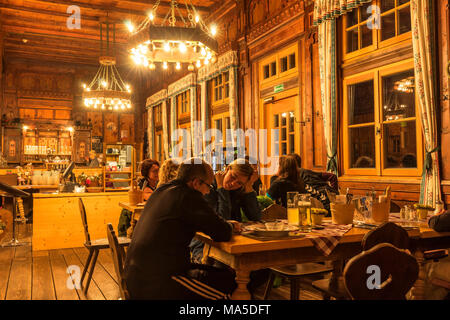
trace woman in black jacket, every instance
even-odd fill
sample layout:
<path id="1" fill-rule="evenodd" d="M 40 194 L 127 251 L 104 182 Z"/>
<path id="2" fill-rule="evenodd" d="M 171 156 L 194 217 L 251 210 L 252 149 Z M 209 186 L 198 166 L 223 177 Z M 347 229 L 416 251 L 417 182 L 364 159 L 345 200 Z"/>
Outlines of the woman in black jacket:
<path id="1" fill-rule="evenodd" d="M 267 193 L 269 197 L 277 203 L 285 207 L 287 206 L 287 192 L 293 192 L 306 193 L 304 182 L 300 175 L 300 172 L 295 158 L 291 156 L 281 156 L 279 163 L 280 163 L 279 168 L 276 179 L 272 182 L 270 187 Z"/>

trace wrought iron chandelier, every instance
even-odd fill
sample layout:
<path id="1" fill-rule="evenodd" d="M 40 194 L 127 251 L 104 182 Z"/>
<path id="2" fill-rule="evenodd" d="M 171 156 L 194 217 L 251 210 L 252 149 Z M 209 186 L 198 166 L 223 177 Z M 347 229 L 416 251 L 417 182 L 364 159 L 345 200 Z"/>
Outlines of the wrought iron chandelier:
<path id="1" fill-rule="evenodd" d="M 115 37 L 115 23 L 114 23 L 110 23 L 107 19 L 100 22 L 100 40 L 101 46 L 100 51 L 101 55 L 99 59 L 100 65 L 96 75 L 89 85 L 83 84 L 84 90 L 82 97 L 86 108 L 102 111 L 102 110 L 121 111 L 131 109 L 131 89 L 129 85 L 124 83 L 116 67 L 116 58 L 111 54 L 111 50 L 109 42 L 110 30 L 111 24 L 112 24 L 113 38 L 113 47 L 112 51 L 114 51 Z M 106 24 L 106 47 L 103 46 L 103 24 Z"/>
<path id="2" fill-rule="evenodd" d="M 193 71 L 195 67 L 200 67 L 216 61 L 216 57 L 218 45 L 216 40 L 213 38 L 216 33 L 216 28 L 214 25 L 209 29 L 201 19 L 197 11 L 190 0 L 185 0 L 185 8 L 187 13 L 187 17 L 183 17 L 178 6 L 178 1 L 174 0 L 170 0 L 170 8 L 159 26 L 154 23 L 156 12 L 161 0 L 157 0 L 147 17 L 136 30 L 132 24 L 128 23 L 129 30 L 132 34 L 129 40 L 129 50 L 132 58 L 136 65 L 147 67 L 151 70 L 156 70 L 156 63 L 161 64 L 163 69 L 168 69 L 169 63 L 175 64 L 177 70 L 181 70 L 181 64 L 188 64 L 188 70 Z"/>

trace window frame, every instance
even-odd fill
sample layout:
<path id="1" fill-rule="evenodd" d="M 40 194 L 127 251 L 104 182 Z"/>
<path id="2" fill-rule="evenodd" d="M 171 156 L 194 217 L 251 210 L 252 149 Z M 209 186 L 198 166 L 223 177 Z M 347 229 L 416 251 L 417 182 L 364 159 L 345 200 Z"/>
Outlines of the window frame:
<path id="1" fill-rule="evenodd" d="M 226 70 L 219 74 L 215 77 L 211 79 L 211 97 L 212 105 L 215 106 L 227 103 L 229 102 L 230 94 L 229 90 L 230 86 L 230 70 Z M 222 95 L 220 99 L 216 99 L 216 89 L 219 89 Z M 221 81 L 220 83 L 216 85 L 216 80 L 219 79 L 219 77 Z M 226 75 L 228 72 L 228 80 L 226 81 L 225 73 Z M 228 84 L 228 90 L 226 90 L 227 86 Z M 228 95 L 226 94 L 228 91 Z"/>
<path id="2" fill-rule="evenodd" d="M 342 116 L 343 124 L 342 128 L 343 146 L 344 175 L 365 176 L 394 177 L 420 177 L 423 169 L 423 141 L 421 117 L 418 104 L 417 87 L 415 91 L 415 102 L 416 148 L 416 154 L 417 168 L 384 168 L 384 125 L 385 121 L 382 118 L 382 89 L 382 79 L 383 77 L 414 69 L 413 58 L 407 60 L 391 64 L 360 73 L 355 75 L 351 75 L 343 79 L 343 114 Z M 369 80 L 372 79 L 374 84 L 374 130 L 380 129 L 380 134 L 375 133 L 375 168 L 351 168 L 349 135 L 348 130 L 349 126 L 348 113 L 349 109 L 348 102 L 348 86 L 357 83 Z M 393 120 L 388 123 L 393 123 Z"/>
<path id="3" fill-rule="evenodd" d="M 299 62 L 298 55 L 298 47 L 297 43 L 294 43 L 261 60 L 259 63 L 259 73 L 260 85 L 263 85 L 287 76 L 293 75 L 298 73 L 298 66 Z M 268 78 L 264 79 L 264 70 L 265 66 L 269 65 L 269 73 L 271 63 L 276 63 L 276 72 L 274 75 L 270 75 Z M 280 67 L 282 66 L 281 61 L 283 58 L 287 58 L 287 70 L 282 72 Z M 290 68 L 290 54 L 294 54 L 295 67 Z"/>
<path id="4" fill-rule="evenodd" d="M 395 11 L 395 30 L 396 36 L 390 38 L 385 40 L 381 41 L 381 29 L 372 29 L 372 45 L 347 53 L 347 29 L 352 29 L 356 27 L 358 28 L 358 46 L 361 40 L 361 35 L 359 27 L 364 23 L 359 21 L 360 17 L 359 13 L 363 6 L 352 9 L 358 11 L 358 24 L 348 28 L 347 27 L 348 14 L 343 15 L 341 20 L 342 40 L 342 60 L 346 61 L 359 56 L 369 53 L 394 45 L 412 38 L 412 26 L 410 31 L 399 35 L 397 34 L 398 30 L 398 12 L 399 10 L 408 6 L 411 7 L 411 2 L 410 2 L 397 6 L 397 5 L 392 9 L 383 13 L 380 13 L 380 25 L 382 16 L 388 15 L 393 11 Z M 380 2 L 383 0 L 373 0 L 371 4 L 380 7 Z M 363 22 L 367 23 L 368 19 Z M 396 5 L 398 0 L 395 0 Z"/>

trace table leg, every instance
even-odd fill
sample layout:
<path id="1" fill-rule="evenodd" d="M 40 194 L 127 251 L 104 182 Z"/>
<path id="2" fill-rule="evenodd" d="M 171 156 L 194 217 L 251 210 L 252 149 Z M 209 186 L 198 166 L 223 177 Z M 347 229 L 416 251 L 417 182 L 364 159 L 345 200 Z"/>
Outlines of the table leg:
<path id="1" fill-rule="evenodd" d="M 237 287 L 235 291 L 233 292 L 232 297 L 233 300 L 250 300 L 251 298 L 250 292 L 248 291 L 247 286 L 250 280 L 250 271 L 236 270 L 236 277 Z"/>
<path id="2" fill-rule="evenodd" d="M 130 238 L 131 238 L 133 233 L 136 222 L 136 220 L 134 218 L 134 212 L 133 212 L 131 217 L 130 226 L 127 230 L 127 237 Z"/>
<path id="3" fill-rule="evenodd" d="M 426 281 L 425 262 L 424 256 L 422 251 L 421 250 L 417 250 L 414 254 L 419 266 L 419 271 L 418 278 L 415 283 L 411 291 L 412 296 L 411 297 L 412 300 L 424 300 L 425 298 L 425 285 Z"/>

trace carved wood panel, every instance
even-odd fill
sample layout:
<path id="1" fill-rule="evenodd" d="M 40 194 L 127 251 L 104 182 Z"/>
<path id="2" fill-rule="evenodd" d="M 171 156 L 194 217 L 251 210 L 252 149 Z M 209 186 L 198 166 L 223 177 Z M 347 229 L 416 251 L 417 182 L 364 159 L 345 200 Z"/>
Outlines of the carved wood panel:
<path id="1" fill-rule="evenodd" d="M 119 141 L 119 127 L 118 114 L 112 113 L 105 113 L 104 116 L 104 123 L 105 127 L 104 134 L 104 142 L 107 143 L 115 143 Z"/>
<path id="2" fill-rule="evenodd" d="M 124 143 L 133 143 L 135 142 L 134 135 L 134 115 L 132 114 L 121 114 L 120 117 L 120 141 Z"/>

